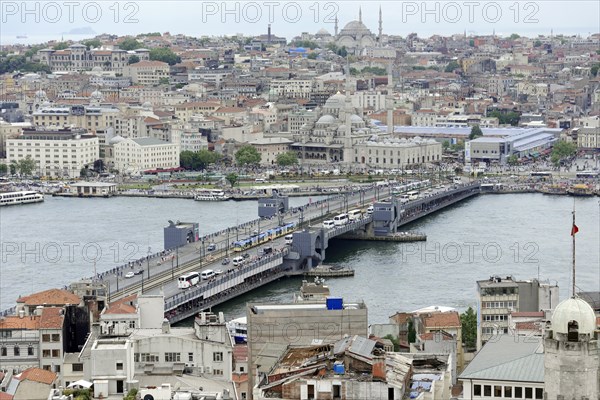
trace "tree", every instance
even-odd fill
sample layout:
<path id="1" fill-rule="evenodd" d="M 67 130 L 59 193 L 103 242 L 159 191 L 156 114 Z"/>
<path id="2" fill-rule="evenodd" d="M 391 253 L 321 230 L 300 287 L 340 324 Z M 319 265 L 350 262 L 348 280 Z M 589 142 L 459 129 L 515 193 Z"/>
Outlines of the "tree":
<path id="1" fill-rule="evenodd" d="M 129 58 L 128 62 L 129 66 L 130 64 L 134 64 L 140 62 L 140 60 L 139 56 L 135 55 L 131 55 Z"/>
<path id="2" fill-rule="evenodd" d="M 247 145 L 242 147 L 236 152 L 235 157 L 237 163 L 242 166 L 249 165 L 256 165 L 260 163 L 261 159 L 261 155 L 252 145 Z"/>
<path id="3" fill-rule="evenodd" d="M 511 40 L 515 40 L 521 37 L 519 36 L 521 35 L 514 33 L 510 35 L 509 39 Z"/>
<path id="4" fill-rule="evenodd" d="M 540 40 L 536 40 L 534 43 L 534 47 L 538 47 L 542 46 L 542 42 Z"/>
<path id="5" fill-rule="evenodd" d="M 94 161 L 93 166 L 94 171 L 100 173 L 104 171 L 104 161 L 101 159 L 97 159 L 99 160 Z"/>
<path id="6" fill-rule="evenodd" d="M 83 41 L 82 44 L 86 46 L 88 50 L 92 49 L 93 48 L 97 48 L 101 46 L 101 41 L 97 39 L 91 39 L 89 40 Z"/>
<path id="7" fill-rule="evenodd" d="M 35 168 L 36 163 L 35 162 L 30 156 L 27 156 L 27 157 L 18 161 L 18 169 L 21 175 L 27 176 L 32 175 L 33 172 Z"/>
<path id="8" fill-rule="evenodd" d="M 80 177 L 84 179 L 87 178 L 88 174 L 88 168 L 84 167 L 82 167 L 80 171 Z"/>
<path id="9" fill-rule="evenodd" d="M 164 85 L 164 84 L 168 85 L 170 82 L 169 83 L 169 78 L 167 77 L 161 77 L 159 80 L 159 84 Z"/>
<path id="10" fill-rule="evenodd" d="M 514 166 L 515 165 L 518 163 L 518 159 L 517 155 L 513 154 L 507 158 L 507 161 L 508 165 Z"/>
<path id="11" fill-rule="evenodd" d="M 591 74 L 595 77 L 599 75 L 598 74 L 600 67 L 600 63 L 597 63 L 592 66 L 590 70 Z"/>
<path id="12" fill-rule="evenodd" d="M 317 59 L 317 54 L 318 53 L 312 52 L 308 54 L 307 58 L 313 60 Z"/>
<path id="13" fill-rule="evenodd" d="M 505 113 L 503 113 L 498 110 L 494 110 L 488 114 L 488 116 L 498 118 L 499 124 L 504 125 L 509 124 L 513 126 L 517 126 L 519 122 L 520 118 L 520 113 L 512 111 Z"/>
<path id="14" fill-rule="evenodd" d="M 449 150 L 450 146 L 450 142 L 448 140 L 444 140 L 442 143 L 442 148 L 444 152 Z"/>
<path id="15" fill-rule="evenodd" d="M 399 352 L 400 350 L 400 345 L 399 340 L 398 338 L 393 336 L 390 334 L 387 335 L 383 337 L 383 339 L 387 339 L 391 341 L 393 345 L 393 348 L 394 352 Z"/>
<path id="16" fill-rule="evenodd" d="M 297 153 L 293 151 L 289 151 L 285 153 L 278 154 L 276 158 L 277 164 L 280 166 L 287 166 L 294 165 L 298 163 L 298 160 Z"/>
<path id="17" fill-rule="evenodd" d="M 160 61 L 168 63 L 169 65 L 173 65 L 181 62 L 181 58 L 174 53 L 170 48 L 155 48 L 150 50 L 150 60 Z"/>
<path id="18" fill-rule="evenodd" d="M 0 164 L 0 175 L 4 175 L 8 172 L 9 168 L 6 164 Z"/>
<path id="19" fill-rule="evenodd" d="M 446 67 L 444 71 L 444 72 L 449 73 L 451 73 L 460 68 L 460 65 L 455 61 L 451 61 Z"/>
<path id="20" fill-rule="evenodd" d="M 483 133 L 480 128 L 479 125 L 474 125 L 471 130 L 469 137 L 469 140 L 472 140 L 477 138 L 483 136 Z"/>
<path id="21" fill-rule="evenodd" d="M 18 169 L 18 165 L 17 165 L 16 161 L 12 161 L 10 165 L 9 166 L 10 174 L 12 175 L 16 175 Z"/>
<path id="22" fill-rule="evenodd" d="M 55 50 L 63 50 L 67 48 L 69 46 L 67 42 L 60 42 L 53 46 L 54 51 Z"/>
<path id="23" fill-rule="evenodd" d="M 206 169 L 207 165 L 213 164 L 220 160 L 221 157 L 220 154 L 207 150 L 201 150 L 197 152 L 188 151 L 184 151 L 180 153 L 180 166 L 185 169 L 190 170 L 198 171 Z"/>
<path id="24" fill-rule="evenodd" d="M 465 346 L 469 348 L 473 348 L 476 346 L 477 332 L 477 316 L 472 307 L 469 307 L 465 312 L 460 315 L 461 324 L 462 328 L 462 339 Z"/>
<path id="25" fill-rule="evenodd" d="M 120 49 L 128 51 L 137 49 L 142 47 L 142 44 L 139 42 L 134 38 L 133 38 L 127 37 L 129 38 L 126 38 L 120 42 L 119 47 Z"/>
<path id="26" fill-rule="evenodd" d="M 574 156 L 576 152 L 576 147 L 574 143 L 561 140 L 554 144 L 553 149 L 551 155 L 551 162 L 556 166 L 560 165 L 561 161 L 567 158 Z"/>
<path id="27" fill-rule="evenodd" d="M 226 181 L 231 185 L 232 189 L 234 186 L 238 181 L 238 175 L 235 173 L 230 173 L 225 176 Z"/>
<path id="28" fill-rule="evenodd" d="M 194 152 L 190 151 L 182 151 L 180 154 L 180 167 L 181 167 L 187 170 L 192 170 L 194 159 Z"/>
<path id="29" fill-rule="evenodd" d="M 408 333 L 407 337 L 408 343 L 415 343 L 416 341 L 416 331 L 415 329 L 413 320 L 412 319 L 408 321 Z"/>

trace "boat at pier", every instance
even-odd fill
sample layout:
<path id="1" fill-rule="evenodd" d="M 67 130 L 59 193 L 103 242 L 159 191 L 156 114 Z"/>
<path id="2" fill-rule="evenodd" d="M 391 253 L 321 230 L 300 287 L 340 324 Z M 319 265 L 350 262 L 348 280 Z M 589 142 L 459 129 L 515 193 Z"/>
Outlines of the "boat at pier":
<path id="1" fill-rule="evenodd" d="M 247 317 L 241 317 L 230 321 L 226 324 L 230 334 L 233 339 L 234 339 L 235 343 L 247 343 Z"/>
<path id="2" fill-rule="evenodd" d="M 20 191 L 14 192 L 0 193 L 0 206 L 4 206 L 13 205 L 35 203 L 44 201 L 44 195 L 39 193 L 35 191 Z"/>
<path id="3" fill-rule="evenodd" d="M 197 192 L 193 198 L 197 201 L 223 201 L 231 199 L 223 190 L 217 189 L 206 189 Z"/>
<path id="4" fill-rule="evenodd" d="M 593 190 L 587 185 L 585 184 L 577 184 L 570 187 L 572 188 L 567 189 L 567 193 L 570 195 L 575 196 L 593 196 L 594 194 Z"/>

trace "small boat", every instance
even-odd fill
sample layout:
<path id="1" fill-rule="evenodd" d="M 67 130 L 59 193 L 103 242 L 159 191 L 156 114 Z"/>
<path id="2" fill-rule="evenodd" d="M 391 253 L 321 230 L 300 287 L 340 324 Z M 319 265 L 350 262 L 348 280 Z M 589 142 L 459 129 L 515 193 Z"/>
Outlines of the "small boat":
<path id="1" fill-rule="evenodd" d="M 247 329 L 247 317 L 241 317 L 230 321 L 226 324 L 230 333 L 231 337 L 234 339 L 235 343 L 247 343 L 248 332 Z"/>
<path id="2" fill-rule="evenodd" d="M 231 199 L 227 196 L 223 190 L 215 189 L 205 189 L 207 190 L 202 190 L 196 193 L 194 197 L 195 201 L 223 201 Z"/>
<path id="3" fill-rule="evenodd" d="M 17 35 L 16 38 L 19 39 L 26 39 L 29 37 L 26 35 Z"/>
<path id="4" fill-rule="evenodd" d="M 44 195 L 34 191 L 20 191 L 16 192 L 12 192 L 0 193 L 0 206 L 35 203 L 44 201 Z"/>
<path id="5" fill-rule="evenodd" d="M 575 196 L 593 196 L 594 194 L 593 190 L 587 185 L 583 184 L 577 184 L 570 187 L 572 188 L 567 189 L 567 193 L 570 195 Z"/>

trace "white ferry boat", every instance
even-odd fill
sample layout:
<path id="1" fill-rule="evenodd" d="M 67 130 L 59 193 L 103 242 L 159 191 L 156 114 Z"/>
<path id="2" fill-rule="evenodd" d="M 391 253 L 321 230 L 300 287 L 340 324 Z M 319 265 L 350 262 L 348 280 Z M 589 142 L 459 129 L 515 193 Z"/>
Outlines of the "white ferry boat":
<path id="1" fill-rule="evenodd" d="M 22 204 L 35 203 L 44 201 L 44 195 L 34 191 L 19 191 L 15 192 L 0 193 L 0 206 L 4 206 Z"/>
<path id="2" fill-rule="evenodd" d="M 226 324 L 230 333 L 231 337 L 234 339 L 235 343 L 247 343 L 247 317 L 242 317 L 230 321 Z"/>
<path id="3" fill-rule="evenodd" d="M 215 189 L 207 189 L 197 192 L 194 198 L 197 201 L 222 201 L 229 200 L 231 197 L 227 196 L 223 190 Z"/>

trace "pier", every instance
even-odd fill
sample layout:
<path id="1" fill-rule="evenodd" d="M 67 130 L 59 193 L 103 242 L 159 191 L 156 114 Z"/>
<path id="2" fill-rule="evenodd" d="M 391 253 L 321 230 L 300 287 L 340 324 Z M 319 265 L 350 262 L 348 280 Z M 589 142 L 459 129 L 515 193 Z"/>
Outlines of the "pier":
<path id="1" fill-rule="evenodd" d="M 391 188 L 371 188 L 349 193 L 331 195 L 327 198 L 285 212 L 271 218 L 258 219 L 202 237 L 200 242 L 192 243 L 167 253 L 162 252 L 136 264 L 114 272 L 101 274 L 100 279 L 106 285 L 112 301 L 137 293 L 152 294 L 162 293 L 165 298 L 165 317 L 175 323 L 190 317 L 200 311 L 220 304 L 269 283 L 285 277 L 306 275 L 324 262 L 327 248 L 345 235 L 355 235 L 362 240 L 398 241 L 417 240 L 426 240 L 426 236 L 415 232 L 403 233 L 398 228 L 451 205 L 479 194 L 480 188 L 478 183 L 449 187 L 408 203 L 403 203 L 391 193 Z M 286 244 L 282 236 L 244 251 L 235 252 L 232 245 L 234 241 L 249 234 L 280 226 L 283 222 L 296 224 L 297 230 L 292 233 L 292 243 Z M 372 202 L 374 211 L 344 225 L 328 228 L 322 227 L 322 221 L 340 213 L 357 208 L 364 210 Z M 185 273 L 193 271 L 199 272 L 208 269 L 219 272 L 216 276 L 187 289 L 178 289 L 177 278 Z M 223 261 L 246 253 L 247 260 L 241 265 L 235 266 Z M 139 273 L 123 280 L 123 272 L 135 271 Z M 209 242 L 214 251 L 207 251 Z"/>

